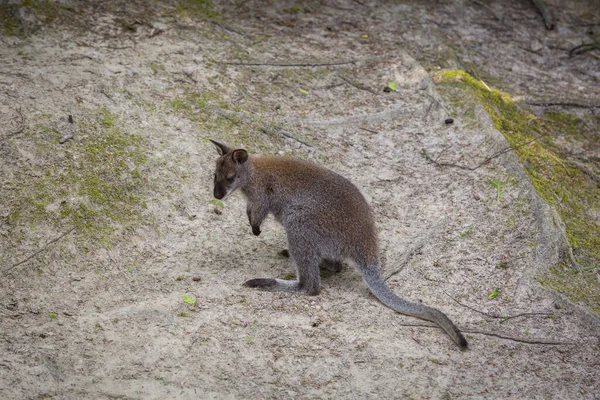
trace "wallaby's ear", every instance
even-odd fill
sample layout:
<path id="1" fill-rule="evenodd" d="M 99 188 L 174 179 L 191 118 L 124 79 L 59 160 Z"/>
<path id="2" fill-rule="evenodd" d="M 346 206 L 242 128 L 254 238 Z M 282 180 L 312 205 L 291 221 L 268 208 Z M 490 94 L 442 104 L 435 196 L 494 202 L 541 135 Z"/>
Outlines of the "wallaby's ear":
<path id="1" fill-rule="evenodd" d="M 232 150 L 227 146 L 225 145 L 215 141 L 211 139 L 209 139 L 216 147 L 218 152 L 221 156 L 230 152 Z"/>
<path id="2" fill-rule="evenodd" d="M 233 151 L 232 156 L 233 160 L 238 164 L 242 164 L 246 162 L 248 158 L 248 154 L 246 150 L 240 149 L 238 149 Z"/>

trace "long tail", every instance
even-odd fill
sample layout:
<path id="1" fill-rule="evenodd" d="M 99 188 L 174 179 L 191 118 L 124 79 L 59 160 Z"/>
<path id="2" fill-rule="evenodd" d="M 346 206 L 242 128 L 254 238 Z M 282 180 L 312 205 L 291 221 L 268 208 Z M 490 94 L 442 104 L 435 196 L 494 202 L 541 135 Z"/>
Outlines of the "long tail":
<path id="1" fill-rule="evenodd" d="M 370 289 L 377 298 L 386 306 L 400 313 L 430 321 L 435 323 L 441 327 L 457 344 L 462 349 L 466 349 L 468 345 L 467 341 L 459 330 L 449 318 L 443 313 L 430 307 L 421 304 L 408 301 L 394 294 L 386 284 L 382 278 L 378 268 L 361 269 L 365 280 Z"/>

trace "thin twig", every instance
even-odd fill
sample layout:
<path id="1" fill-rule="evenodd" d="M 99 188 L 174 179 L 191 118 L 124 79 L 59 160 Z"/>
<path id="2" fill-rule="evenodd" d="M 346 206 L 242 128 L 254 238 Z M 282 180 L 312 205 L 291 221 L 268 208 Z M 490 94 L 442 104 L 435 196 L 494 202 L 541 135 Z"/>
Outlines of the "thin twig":
<path id="1" fill-rule="evenodd" d="M 219 64 L 228 65 L 253 66 L 260 66 L 283 67 L 311 67 L 330 66 L 334 66 L 352 64 L 359 62 L 359 60 L 351 60 L 349 61 L 344 61 L 325 63 L 289 63 L 283 62 L 279 63 L 275 62 L 270 63 L 268 62 L 260 63 L 262 62 L 246 62 L 224 61 L 218 62 Z"/>
<path id="2" fill-rule="evenodd" d="M 484 160 L 474 167 L 469 167 L 457 164 L 447 163 L 438 162 L 437 159 L 432 159 L 423 148 L 422 153 L 426 159 L 426 160 L 439 166 L 455 167 L 464 170 L 473 171 L 479 168 L 487 163 L 493 159 L 498 157 L 503 154 L 534 142 L 538 138 L 535 138 L 520 144 L 516 146 L 510 146 L 504 149 L 493 154 L 489 157 Z"/>
<path id="3" fill-rule="evenodd" d="M 16 267 L 25 263 L 44 251 L 51 245 L 57 242 L 75 230 L 75 227 L 73 227 L 56 238 L 51 240 L 44 246 L 40 249 L 36 251 L 32 254 L 23 260 L 13 265 L 4 271 L 2 272 L 6 273 L 10 271 Z"/>
<path id="4" fill-rule="evenodd" d="M 246 39 L 251 40 L 251 39 L 248 35 L 241 31 L 237 30 L 234 28 L 219 22 L 210 20 L 208 22 L 213 24 L 226 31 L 228 31 L 236 34 L 245 38 Z"/>
<path id="5" fill-rule="evenodd" d="M 499 323 L 503 323 L 510 319 L 516 318 L 524 316 L 531 316 L 538 315 L 547 316 L 554 315 L 554 313 L 540 312 L 531 312 L 529 313 L 523 313 L 511 316 L 506 317 Z"/>
<path id="6" fill-rule="evenodd" d="M 358 126 L 359 129 L 375 134 L 379 134 L 379 132 L 360 126 Z"/>
<path id="7" fill-rule="evenodd" d="M 343 75 L 338 73 L 337 75 L 344 81 L 350 85 L 360 90 L 366 91 L 376 95 L 378 95 L 379 94 L 375 91 L 367 87 L 360 84 L 358 84 L 352 81 Z"/>
<path id="8" fill-rule="evenodd" d="M 447 292 L 443 291 L 444 295 L 445 294 L 461 306 L 483 315 L 496 319 L 502 319 L 501 324 L 507 320 L 515 318 L 524 316 L 543 315 L 545 316 L 554 315 L 554 313 L 542 312 L 535 312 L 521 313 L 516 315 L 510 316 L 505 316 L 494 314 L 490 314 L 476 309 L 472 307 L 462 303 L 457 299 L 447 293 Z"/>
<path id="9" fill-rule="evenodd" d="M 529 339 L 503 334 L 492 332 L 478 330 L 472 329 L 467 329 L 459 328 L 461 332 L 465 333 L 478 334 L 489 336 L 496 337 L 521 343 L 531 344 L 548 345 L 572 345 L 578 343 L 570 342 L 566 342 L 550 341 L 542 339 Z M 408 327 L 417 327 L 439 329 L 443 329 L 436 325 L 419 324 L 405 323 L 398 323 L 398 325 Z"/>
<path id="10" fill-rule="evenodd" d="M 503 316 L 492 314 L 487 313 L 476 309 L 472 307 L 462 303 L 457 299 L 447 293 L 448 292 L 443 291 L 444 295 L 445 294 L 461 306 L 466 308 L 483 315 L 487 316 L 491 318 L 500 319 L 504 318 Z"/>
<path id="11" fill-rule="evenodd" d="M 549 341 L 542 339 L 529 339 L 517 337 L 499 333 L 476 330 L 461 329 L 461 332 L 475 334 L 479 334 L 496 337 L 517 342 L 529 344 L 552 345 L 572 345 L 577 343 L 571 342 L 567 342 Z"/>
<path id="12" fill-rule="evenodd" d="M 260 129 L 263 133 L 279 135 L 292 139 L 309 147 L 313 147 L 311 144 L 299 138 L 295 135 L 287 131 L 280 126 L 271 123 L 260 121 L 255 117 L 239 112 L 230 111 L 219 108 L 215 109 L 219 115 L 228 120 L 232 122 L 236 123 L 240 120 L 263 123 Z"/>
<path id="13" fill-rule="evenodd" d="M 538 9 L 542 16 L 547 30 L 552 30 L 554 27 L 555 23 L 555 19 L 552 13 L 545 2 L 542 0 L 532 0 L 536 7 Z"/>
<path id="14" fill-rule="evenodd" d="M 116 103 L 116 101 L 109 95 L 108 95 L 104 89 L 101 89 L 100 92 L 102 94 L 105 96 L 114 103 Z"/>
<path id="15" fill-rule="evenodd" d="M 572 102 L 566 102 L 555 101 L 551 102 L 525 102 L 525 104 L 533 106 L 548 107 L 556 106 L 576 108 L 584 108 L 589 109 L 600 108 L 600 104 L 588 104 Z"/>
<path id="16" fill-rule="evenodd" d="M 577 46 L 573 48 L 569 51 L 569 57 L 572 57 L 576 55 L 591 51 L 595 49 L 600 49 L 600 45 L 596 42 L 591 42 L 593 43 L 585 43 Z"/>

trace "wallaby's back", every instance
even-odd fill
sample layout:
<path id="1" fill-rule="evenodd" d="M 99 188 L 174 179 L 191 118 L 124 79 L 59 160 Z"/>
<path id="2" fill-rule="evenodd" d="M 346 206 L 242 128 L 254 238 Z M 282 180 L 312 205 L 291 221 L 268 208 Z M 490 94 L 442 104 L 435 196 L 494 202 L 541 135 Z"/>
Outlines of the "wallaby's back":
<path id="1" fill-rule="evenodd" d="M 341 257 L 349 257 L 360 263 L 378 263 L 378 244 L 375 223 L 371 209 L 360 191 L 347 179 L 332 171 L 309 162 L 285 157 L 249 157 L 251 177 L 258 187 L 262 187 L 270 193 L 270 209 L 278 221 L 287 229 L 317 229 L 320 235 L 328 236 L 338 245 Z"/>

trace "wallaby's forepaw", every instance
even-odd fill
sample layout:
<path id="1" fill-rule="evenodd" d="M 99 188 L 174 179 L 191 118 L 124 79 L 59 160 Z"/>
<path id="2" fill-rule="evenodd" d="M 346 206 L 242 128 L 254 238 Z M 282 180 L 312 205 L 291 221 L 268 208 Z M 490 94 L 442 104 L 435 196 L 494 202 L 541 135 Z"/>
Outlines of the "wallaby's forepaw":
<path id="1" fill-rule="evenodd" d="M 257 278 L 246 281 L 243 286 L 249 287 L 266 289 L 273 288 L 277 285 L 277 281 L 275 279 L 267 278 Z"/>
<path id="2" fill-rule="evenodd" d="M 261 232 L 260 227 L 256 226 L 252 226 L 252 231 L 255 236 L 259 236 Z"/>

